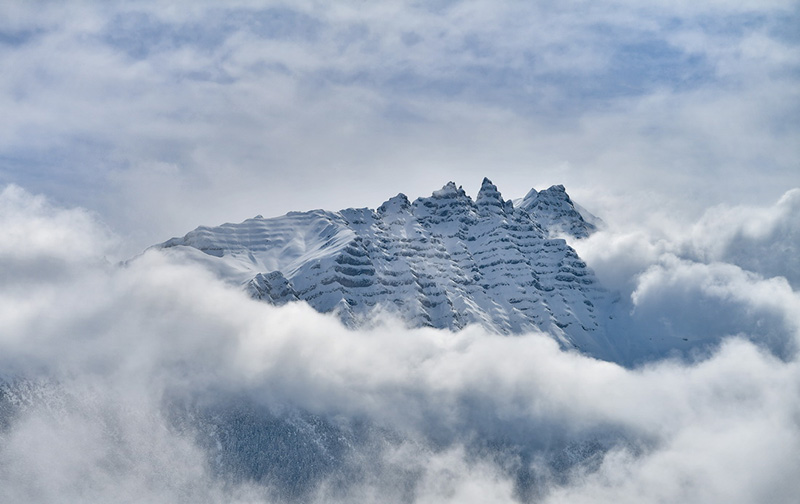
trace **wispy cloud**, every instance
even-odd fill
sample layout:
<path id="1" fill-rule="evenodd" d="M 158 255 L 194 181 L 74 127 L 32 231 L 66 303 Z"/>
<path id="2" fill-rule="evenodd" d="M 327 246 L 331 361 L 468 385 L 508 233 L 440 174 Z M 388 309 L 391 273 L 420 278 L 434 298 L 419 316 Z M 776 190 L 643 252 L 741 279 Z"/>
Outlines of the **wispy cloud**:
<path id="1" fill-rule="evenodd" d="M 800 50 L 789 26 L 798 15 L 793 3 L 687 3 L 569 2 L 550 5 L 466 1 L 425 4 L 392 2 L 375 5 L 296 3 L 177 4 L 169 9 L 154 3 L 5 6 L 0 27 L 0 104 L 5 112 L 0 122 L 0 181 L 16 183 L 99 211 L 143 246 L 196 225 L 312 207 L 375 206 L 396 191 L 421 195 L 451 179 L 467 184 L 489 173 L 500 187 L 521 187 L 519 197 L 530 187 L 564 182 L 588 205 L 606 210 L 606 199 L 647 191 L 641 205 L 686 195 L 681 204 L 697 214 L 699 197 L 713 204 L 741 197 L 759 203 L 797 185 L 797 73 Z"/>

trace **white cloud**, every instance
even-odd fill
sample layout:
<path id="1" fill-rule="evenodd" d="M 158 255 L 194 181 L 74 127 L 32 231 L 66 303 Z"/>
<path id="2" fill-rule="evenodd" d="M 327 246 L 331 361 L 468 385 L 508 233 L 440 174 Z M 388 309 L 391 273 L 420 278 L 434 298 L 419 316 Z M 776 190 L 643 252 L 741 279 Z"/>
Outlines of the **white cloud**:
<path id="1" fill-rule="evenodd" d="M 592 266 L 604 286 L 619 293 L 618 314 L 612 322 L 613 332 L 630 346 L 630 354 L 661 354 L 668 348 L 678 348 L 685 352 L 715 345 L 722 337 L 742 334 L 785 357 L 797 351 L 800 321 L 795 314 L 800 311 L 800 299 L 797 294 L 798 268 L 798 223 L 797 189 L 792 189 L 771 206 L 726 205 L 709 208 L 696 222 L 687 224 L 670 209 L 641 217 L 638 223 L 633 220 L 617 223 L 585 240 L 576 241 L 574 245 L 580 256 Z"/>
<path id="2" fill-rule="evenodd" d="M 634 370 L 560 351 L 552 340 L 537 333 L 513 338 L 487 334 L 475 327 L 458 333 L 403 329 L 389 321 L 371 330 L 353 331 L 299 303 L 276 308 L 248 299 L 241 291 L 221 284 L 202 268 L 180 264 L 153 250 L 123 266 L 109 267 L 91 261 L 103 253 L 105 230 L 82 211 L 59 209 L 14 187 L 0 197 L 4 221 L 29 229 L 16 235 L 15 250 L 39 247 L 33 266 L 57 255 L 67 275 L 32 277 L 23 289 L 2 283 L 3 310 L 0 314 L 0 364 L 7 379 L 32 379 L 0 392 L 0 494 L 4 499 L 43 503 L 51 500 L 191 502 L 268 501 L 290 486 L 285 479 L 254 481 L 224 467 L 237 461 L 230 444 L 219 453 L 214 440 L 231 444 L 213 410 L 240 416 L 235 428 L 247 433 L 248 422 L 262 422 L 272 441 L 246 440 L 265 451 L 286 441 L 289 432 L 299 458 L 307 448 L 345 439 L 345 456 L 317 448 L 318 472 L 308 476 L 308 497 L 326 501 L 463 502 L 467 499 L 507 501 L 528 497 L 554 502 L 681 500 L 685 502 L 791 502 L 797 493 L 798 416 L 800 368 L 795 357 L 780 360 L 743 339 L 726 340 L 714 354 L 695 364 L 665 361 Z M 675 292 L 737 303 L 743 328 L 766 312 L 797 325 L 798 298 L 785 281 L 758 277 L 732 265 L 661 259 L 660 265 L 648 270 L 637 282 L 637 310 L 648 307 L 674 318 L 699 314 L 669 311 Z M 66 255 L 59 243 L 42 237 L 56 232 L 68 243 L 94 244 L 96 253 L 79 247 Z M 354 426 L 367 424 L 366 434 L 357 434 Z"/>
<path id="3" fill-rule="evenodd" d="M 637 288 L 632 295 L 634 306 L 634 319 L 644 326 L 639 328 L 640 334 L 649 334 L 654 340 L 654 346 L 673 346 L 676 340 L 710 340 L 739 333 L 751 335 L 755 340 L 784 357 L 796 354 L 800 324 L 796 314 L 800 312 L 800 298 L 784 278 L 764 279 L 758 275 L 746 272 L 736 266 L 722 263 L 700 264 L 665 256 L 659 265 L 650 268 L 639 277 Z"/>
<path id="4" fill-rule="evenodd" d="M 739 265 L 743 268 L 768 277 L 784 276 L 796 290 L 800 284 L 800 261 L 798 251 L 800 240 L 800 189 L 793 189 L 784 194 L 776 204 L 770 207 L 738 206 L 733 207 L 723 206 L 710 209 L 692 229 L 684 248 L 684 254 L 707 261 L 724 261 Z"/>
<path id="5" fill-rule="evenodd" d="M 65 210 L 52 206 L 43 196 L 33 196 L 18 186 L 11 185 L 5 187 L 0 194 L 0 225 L 2 236 L 0 243 L 0 255 L 4 262 L 26 258 L 38 260 L 44 257 L 69 261 L 84 260 L 110 248 L 113 240 L 110 230 L 106 229 L 87 211 L 80 209 Z"/>
<path id="6" fill-rule="evenodd" d="M 487 174 L 511 197 L 522 196 L 528 189 L 562 182 L 588 208 L 609 211 L 622 200 L 636 201 L 634 212 L 652 211 L 672 201 L 692 218 L 710 203 L 745 201 L 756 205 L 799 184 L 796 168 L 796 87 L 797 44 L 776 29 L 791 11 L 792 3 L 669 3 L 651 4 L 575 2 L 553 6 L 458 1 L 429 7 L 400 2 L 373 6 L 237 2 L 225 8 L 193 3 L 168 7 L 142 1 L 136 4 L 4 6 L 0 68 L 0 154 L 4 159 L 0 181 L 16 183 L 95 210 L 135 240 L 131 253 L 202 223 L 209 224 L 314 207 L 376 206 L 399 190 L 413 196 L 426 194 L 451 179 L 470 187 Z M 177 166 L 172 175 L 152 170 L 152 166 Z"/>

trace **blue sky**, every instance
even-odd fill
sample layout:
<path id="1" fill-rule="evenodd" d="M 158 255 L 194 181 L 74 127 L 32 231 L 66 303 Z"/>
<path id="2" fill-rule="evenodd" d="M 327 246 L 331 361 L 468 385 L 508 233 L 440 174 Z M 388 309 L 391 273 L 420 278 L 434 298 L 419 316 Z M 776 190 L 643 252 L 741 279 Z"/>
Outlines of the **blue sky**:
<path id="1" fill-rule="evenodd" d="M 690 220 L 715 203 L 772 203 L 787 190 L 800 185 L 800 35 L 800 9 L 795 2 L 397 2 L 242 2 L 207 2 L 93 2 L 45 4 L 7 3 L 0 11 L 0 184 L 15 184 L 68 206 L 79 205 L 97 213 L 113 230 L 129 238 L 133 250 L 201 225 L 319 207 L 376 206 L 400 190 L 415 198 L 454 180 L 472 193 L 488 175 L 507 197 L 521 197 L 531 188 L 563 183 L 574 197 L 611 221 L 670 206 Z"/>

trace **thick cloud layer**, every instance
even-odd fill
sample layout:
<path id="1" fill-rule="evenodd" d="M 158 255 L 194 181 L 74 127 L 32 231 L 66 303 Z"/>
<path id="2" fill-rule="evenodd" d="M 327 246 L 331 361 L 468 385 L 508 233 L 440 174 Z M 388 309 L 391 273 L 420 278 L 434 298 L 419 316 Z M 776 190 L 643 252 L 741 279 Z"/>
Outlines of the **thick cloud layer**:
<path id="1" fill-rule="evenodd" d="M 367 331 L 346 330 L 335 320 L 298 303 L 276 308 L 252 300 L 198 267 L 180 264 L 160 252 L 150 251 L 121 266 L 102 260 L 116 244 L 106 229 L 85 211 L 60 209 L 11 186 L 1 194 L 0 364 L 5 380 L 0 392 L 0 500 L 15 502 L 263 502 L 305 500 L 325 502 L 659 502 L 793 502 L 800 489 L 796 476 L 800 468 L 800 364 L 792 351 L 776 357 L 762 345 L 734 336 L 694 363 L 666 360 L 633 370 L 562 351 L 545 335 L 502 337 L 471 328 L 458 333 L 403 329 L 389 320 Z M 758 342 L 773 333 L 798 335 L 799 296 L 785 279 L 764 277 L 721 261 L 724 250 L 709 263 L 658 254 L 630 282 L 636 309 L 701 335 L 718 323 Z M 708 298 L 737 307 L 740 319 L 717 321 L 704 315 Z M 619 272 L 614 262 L 628 263 L 627 247 L 615 256 L 606 255 L 602 267 Z M 762 330 L 764 324 L 783 324 L 780 330 Z M 686 245 L 682 242 L 663 247 L 675 251 Z M 699 225 L 709 226 L 715 209 Z"/>
<path id="2" fill-rule="evenodd" d="M 748 205 L 711 207 L 697 222 L 687 225 L 670 215 L 654 214 L 645 217 L 642 222 L 616 223 L 585 240 L 574 241 L 573 245 L 581 256 L 593 267 L 604 286 L 620 293 L 611 333 L 628 346 L 632 364 L 640 354 L 662 355 L 671 348 L 690 354 L 711 347 L 723 337 L 734 335 L 748 338 L 783 358 L 792 358 L 797 352 L 797 335 L 800 328 L 800 307 L 797 296 L 800 248 L 800 209 L 797 188 L 786 192 L 774 205 L 760 207 Z"/>

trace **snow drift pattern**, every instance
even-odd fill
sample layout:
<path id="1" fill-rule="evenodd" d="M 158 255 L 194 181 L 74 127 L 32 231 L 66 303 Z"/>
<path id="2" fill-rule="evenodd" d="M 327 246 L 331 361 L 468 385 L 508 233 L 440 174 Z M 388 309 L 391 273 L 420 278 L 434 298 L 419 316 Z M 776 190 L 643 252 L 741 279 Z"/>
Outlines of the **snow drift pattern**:
<path id="1" fill-rule="evenodd" d="M 247 286 L 253 297 L 278 305 L 301 299 L 322 313 L 335 312 L 349 327 L 362 325 L 378 312 L 391 312 L 412 327 L 431 327 L 457 330 L 475 323 L 504 334 L 543 331 L 554 336 L 564 348 L 577 348 L 597 357 L 615 358 L 614 347 L 607 341 L 599 313 L 607 310 L 608 296 L 593 273 L 565 241 L 554 236 L 563 233 L 583 239 L 596 229 L 579 214 L 562 185 L 540 192 L 532 190 L 516 205 L 503 199 L 497 188 L 486 178 L 474 201 L 452 181 L 428 197 L 411 202 L 401 193 L 374 210 L 353 208 L 336 212 L 321 211 L 297 212 L 271 219 L 257 217 L 238 224 L 199 228 L 182 237 L 169 240 L 160 247 L 203 263 L 219 272 L 224 279 Z"/>

